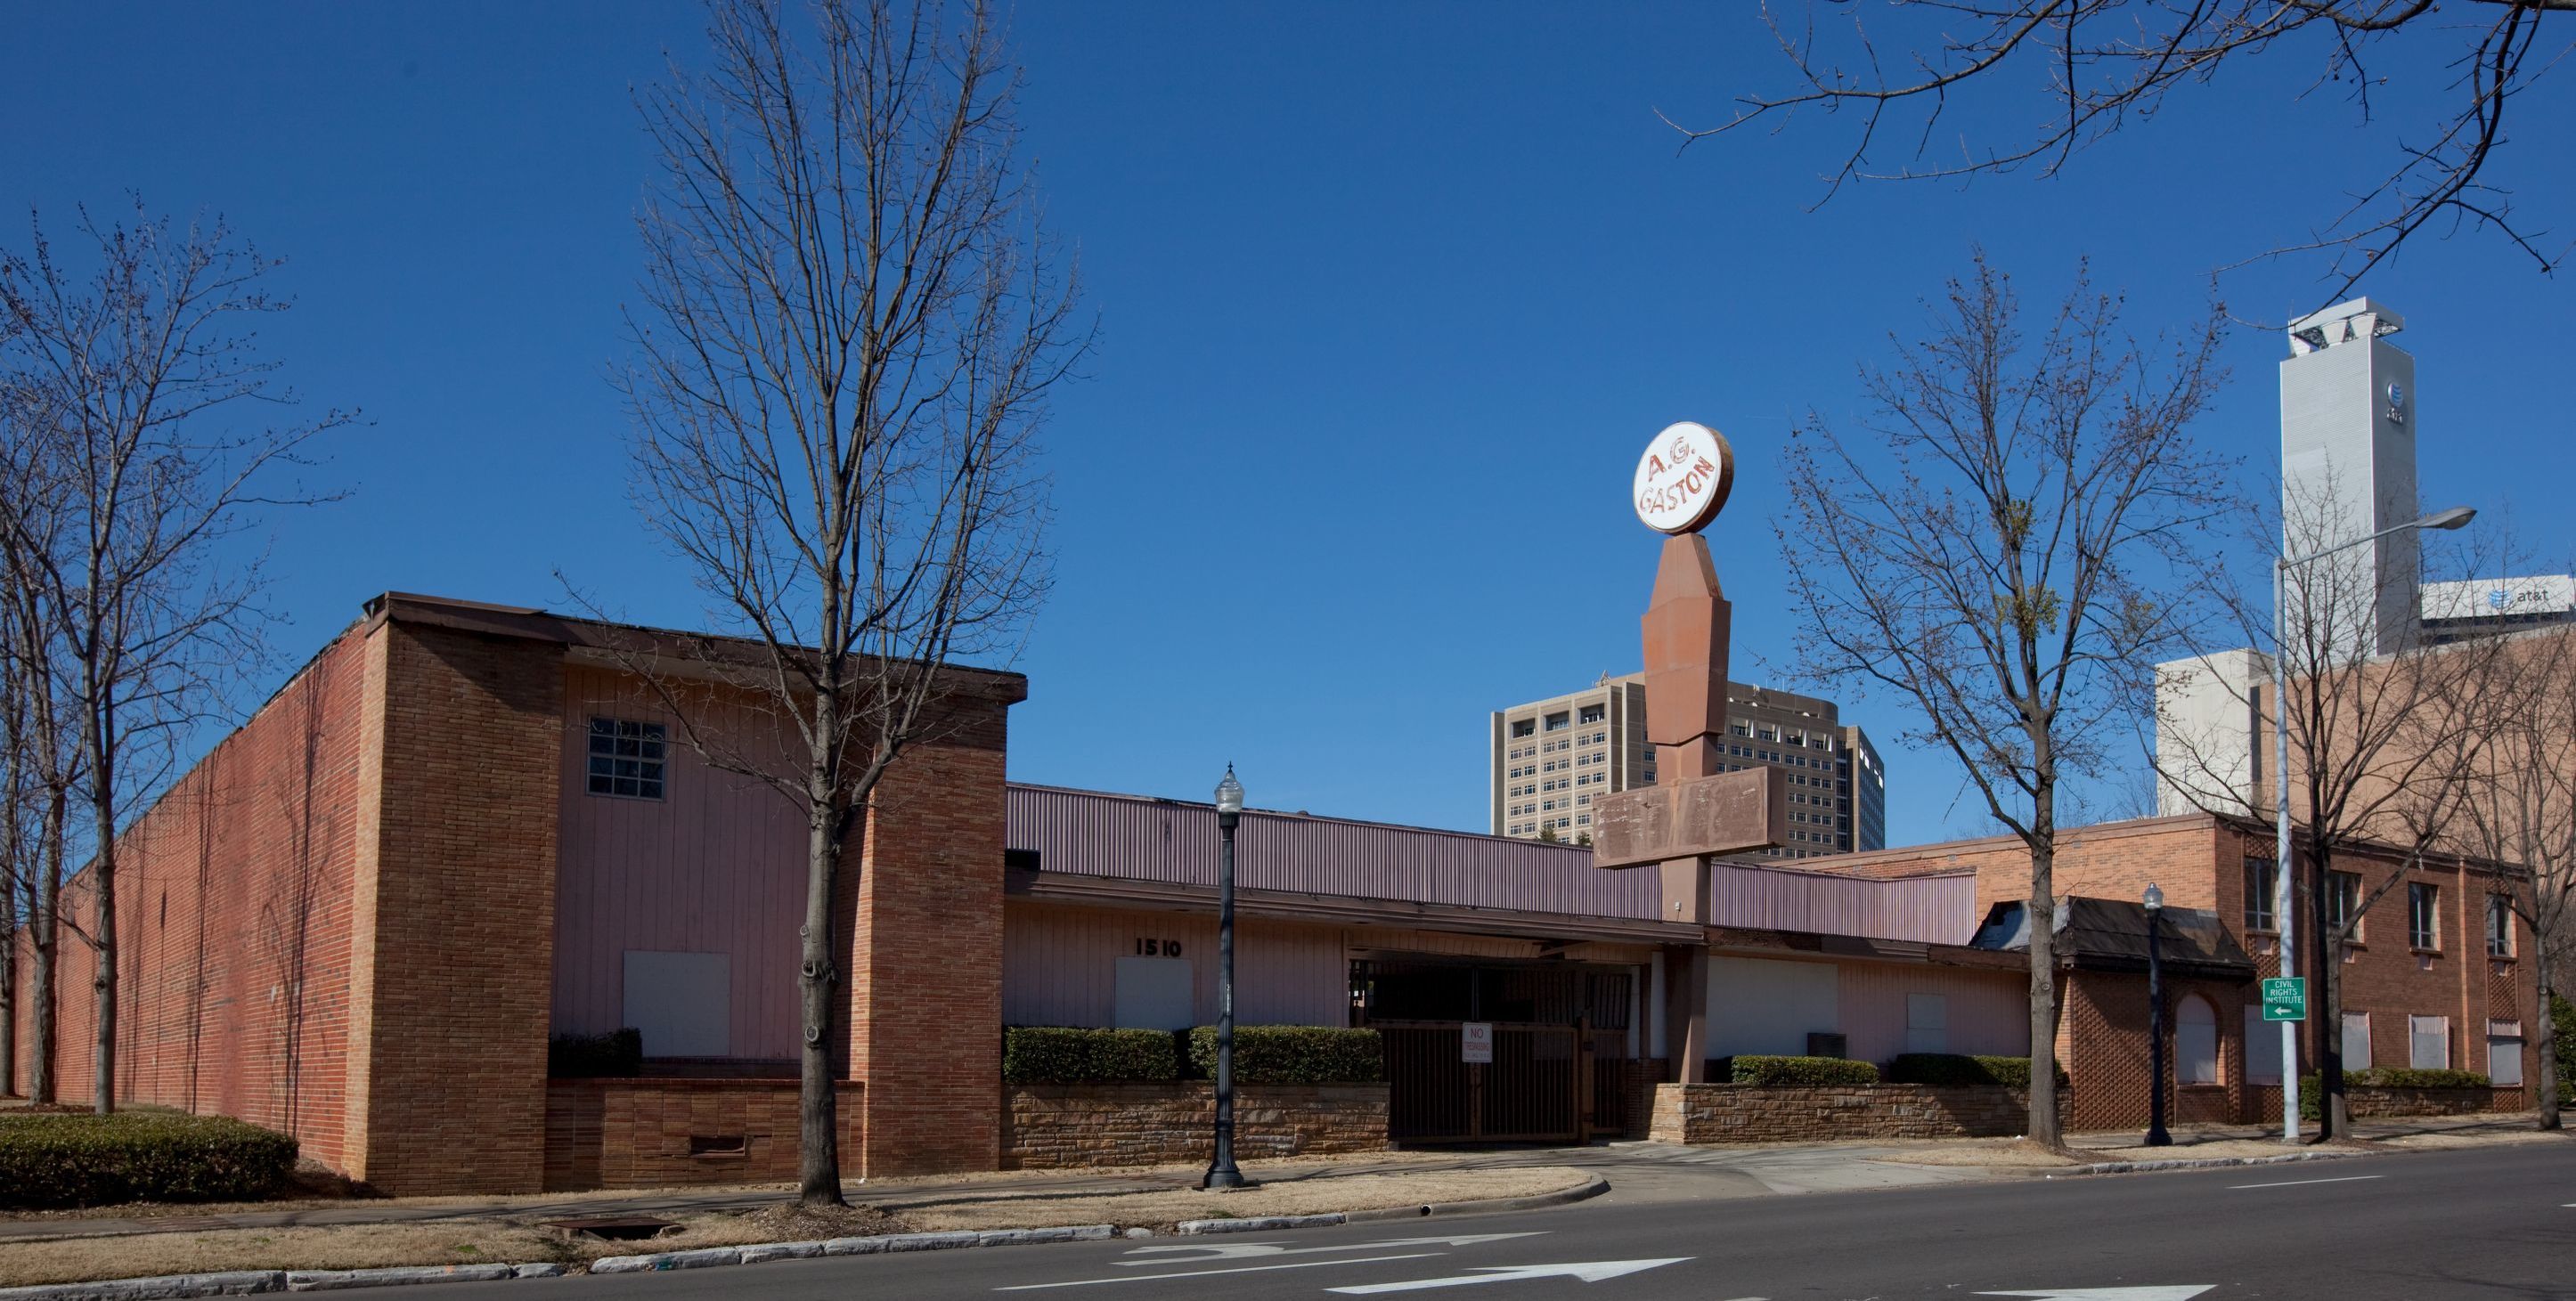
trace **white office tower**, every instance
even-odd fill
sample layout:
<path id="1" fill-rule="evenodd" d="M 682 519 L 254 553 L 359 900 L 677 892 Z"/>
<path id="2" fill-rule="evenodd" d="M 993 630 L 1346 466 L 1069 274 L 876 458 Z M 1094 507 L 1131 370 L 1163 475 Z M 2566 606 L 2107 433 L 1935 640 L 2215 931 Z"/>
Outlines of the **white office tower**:
<path id="1" fill-rule="evenodd" d="M 2287 331 L 2291 355 L 2280 363 L 2281 467 L 2284 554 L 2307 554 L 2411 520 L 2417 516 L 2415 364 L 2387 339 L 2404 327 L 2400 316 L 2363 297 L 2293 321 Z M 2263 783 L 2256 757 L 2269 755 L 2255 701 L 2272 670 L 2269 658 L 2256 650 L 2242 649 L 2157 665 L 2157 804 L 2162 815 L 2205 810 L 2259 813 L 2252 805 Z M 2306 567 L 2306 598 L 2293 594 L 2289 608 L 2325 621 L 2316 631 L 2339 661 L 2395 652 L 2418 634 L 2419 534 L 2408 530 Z"/>
<path id="2" fill-rule="evenodd" d="M 2294 321 L 2287 330 L 2293 355 L 2280 363 L 2284 554 L 2313 552 L 2407 522 L 2418 516 L 2414 360 L 2387 340 L 2404 327 L 2402 318 L 2363 297 Z M 2291 604 L 2333 621 L 2330 634 L 2342 655 L 2388 654 L 2411 642 L 2418 618 L 2419 534 L 2409 529 L 2319 564 L 2313 571 L 2311 597 Z"/>

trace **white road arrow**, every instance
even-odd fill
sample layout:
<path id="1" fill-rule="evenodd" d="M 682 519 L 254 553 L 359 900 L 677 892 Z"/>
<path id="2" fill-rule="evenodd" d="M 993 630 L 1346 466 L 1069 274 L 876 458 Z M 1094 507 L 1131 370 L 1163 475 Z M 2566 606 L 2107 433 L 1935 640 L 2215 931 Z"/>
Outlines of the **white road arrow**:
<path id="1" fill-rule="evenodd" d="M 1477 1273 L 1429 1279 L 1331 1288 L 1326 1290 L 1337 1294 L 1366 1295 L 1545 1278 L 1566 1278 L 1589 1282 L 1601 1281 L 1692 1259 L 1688 1258 L 1656 1258 L 1633 1260 L 1498 1267 L 1481 1267 Z"/>
<path id="2" fill-rule="evenodd" d="M 2179 1286 L 2152 1286 L 1979 1292 L 1980 1296 L 2035 1298 L 2039 1301 L 2189 1301 L 2212 1289 L 2216 1285 L 2183 1285 Z"/>
<path id="3" fill-rule="evenodd" d="M 1417 1237 L 1322 1246 L 1292 1247 L 1274 1243 L 1248 1242 L 1203 1242 L 1135 1248 L 1127 1256 L 1148 1256 L 1152 1259 L 1129 1259 L 1116 1262 L 1123 1267 L 1152 1267 L 1213 1261 L 1424 1246 L 1466 1246 L 1531 1236 L 1541 1236 L 1545 1231 Z"/>

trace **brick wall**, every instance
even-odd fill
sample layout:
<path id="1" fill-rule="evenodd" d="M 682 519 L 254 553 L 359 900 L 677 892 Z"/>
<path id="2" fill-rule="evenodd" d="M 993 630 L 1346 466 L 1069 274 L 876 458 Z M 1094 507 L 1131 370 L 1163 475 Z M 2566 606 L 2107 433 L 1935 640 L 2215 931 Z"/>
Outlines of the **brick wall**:
<path id="1" fill-rule="evenodd" d="M 910 749 L 884 776 L 866 819 L 865 846 L 856 881 L 842 882 L 856 896 L 850 908 L 849 1074 L 867 1082 L 865 1144 L 856 1161 L 844 1157 L 844 1174 L 867 1177 L 998 1168 L 1001 1121 L 1000 1063 L 1005 813 L 1003 704 L 960 701 L 939 742 Z"/>
<path id="2" fill-rule="evenodd" d="M 795 1180 L 798 1171 L 799 1083 L 793 1079 L 713 1079 L 617 1078 L 551 1080 L 546 1086 L 543 1166 L 545 1191 L 781 1182 Z M 863 1085 L 844 1081 L 838 1088 L 838 1121 L 844 1150 L 858 1151 L 863 1121 Z"/>
<path id="3" fill-rule="evenodd" d="M 362 1089 L 365 1140 L 348 1172 L 387 1191 L 405 1194 L 534 1192 L 544 1185 L 546 1054 L 552 974 L 562 647 L 550 642 L 494 637 L 399 621 L 381 624 L 374 634 L 383 662 L 381 801 L 373 842 L 361 847 L 356 956 L 368 1053 Z"/>
<path id="4" fill-rule="evenodd" d="M 2065 974 L 2061 1015 L 2069 1052 L 2065 1064 L 2078 1102 L 2070 1121 L 2074 1131 L 2144 1129 L 2149 1123 L 2153 1099 L 2148 1086 L 2150 1008 L 2144 974 L 2080 971 Z M 2260 1119 L 2245 1083 L 2242 1009 L 2255 987 L 2232 982 L 2167 978 L 2164 982 L 2167 1011 L 2167 1057 L 2164 1076 L 2169 1124 L 2252 1122 Z M 2194 995 L 2209 1001 L 2217 1023 L 2220 1084 L 2176 1085 L 2175 1034 L 2181 1000 Z"/>
<path id="5" fill-rule="evenodd" d="M 1665 1083 L 1656 1087 L 1649 1137 L 1656 1141 L 1700 1145 L 1761 1142 L 2019 1136 L 2025 1133 L 2029 1104 L 2025 1090 L 1994 1086 L 1942 1087 L 1900 1084 L 1806 1087 Z M 2061 1115 L 2069 1103 L 2061 1091 Z"/>
<path id="6" fill-rule="evenodd" d="M 1167 1164 L 1207 1161 L 1213 1152 L 1214 1086 L 1202 1080 L 1167 1083 L 1017 1086 L 1006 1087 L 1001 1157 L 1004 1169 Z M 1239 1159 L 1384 1150 L 1387 1146 L 1387 1084 L 1340 1085 L 1247 1085 L 1237 1090 L 1235 1150 Z"/>
<path id="7" fill-rule="evenodd" d="M 2164 890 L 2169 907 L 2198 909 L 2218 908 L 2219 884 L 2212 874 L 2222 836 L 2234 835 L 2215 819 L 2201 814 L 2101 824 L 2062 831 L 2053 863 L 2052 888 L 2056 894 L 2136 901 L 2150 882 Z M 2019 837 L 1991 837 L 1968 841 L 1842 856 L 1803 865 L 1811 870 L 1879 878 L 1894 878 L 1968 869 L 1977 872 L 1976 912 L 1981 919 L 1994 903 L 2021 901 L 2029 896 L 2029 854 Z"/>
<path id="8" fill-rule="evenodd" d="M 233 1116 L 295 1135 L 308 1156 L 343 1168 L 353 1159 L 348 1130 L 352 907 L 363 799 L 361 706 L 370 688 L 366 637 L 352 630 L 334 641 L 134 821 L 120 839 L 121 1010 L 117 1093 L 121 1099 Z M 60 1098 L 79 1104 L 92 1098 L 95 1025 L 94 954 L 67 933 L 59 947 Z M 32 1045 L 32 956 L 22 935 L 17 970 L 20 1061 L 2 1064 L 26 1088 Z M 84 875 L 66 885 L 66 911 L 76 924 L 91 914 L 92 898 Z"/>

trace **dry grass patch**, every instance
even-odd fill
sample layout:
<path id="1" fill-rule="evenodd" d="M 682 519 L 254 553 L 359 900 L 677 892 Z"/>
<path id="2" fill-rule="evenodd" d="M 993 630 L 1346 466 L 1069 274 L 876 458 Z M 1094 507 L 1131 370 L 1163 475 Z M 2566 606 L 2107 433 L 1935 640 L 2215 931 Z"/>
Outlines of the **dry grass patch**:
<path id="1" fill-rule="evenodd" d="M 2412 1134 L 2390 1136 L 2377 1140 L 2374 1146 L 2403 1149 L 2428 1150 L 2454 1149 L 2502 1144 L 2566 1142 L 2576 1137 L 2568 1131 L 2547 1131 L 2531 1128 L 2508 1130 L 2486 1129 L 2436 1130 Z"/>
<path id="2" fill-rule="evenodd" d="M 438 1265 L 579 1260 L 571 1246 L 544 1230 L 494 1221 L 462 1220 L 436 1223 L 313 1228 L 255 1229 L 71 1239 L 0 1246 L 0 1286 L 157 1276 L 168 1274 L 250 1269 L 350 1269 L 397 1265 Z"/>
<path id="3" fill-rule="evenodd" d="M 1571 1167 L 1532 1167 L 1512 1169 L 1356 1174 L 1271 1183 L 1229 1192 L 1174 1190 L 1123 1194 L 994 1198 L 935 1197 L 882 1199 L 879 1204 L 923 1230 L 976 1230 L 1100 1223 L 1128 1226 L 1166 1227 L 1183 1220 L 1311 1214 L 1545 1194 L 1580 1186 L 1591 1176 Z"/>
<path id="4" fill-rule="evenodd" d="M 2042 1168 L 2072 1166 L 2080 1161 L 2025 1138 L 2001 1139 L 1941 1140 L 1875 1158 L 1880 1162 L 1925 1166 L 1998 1168 Z"/>

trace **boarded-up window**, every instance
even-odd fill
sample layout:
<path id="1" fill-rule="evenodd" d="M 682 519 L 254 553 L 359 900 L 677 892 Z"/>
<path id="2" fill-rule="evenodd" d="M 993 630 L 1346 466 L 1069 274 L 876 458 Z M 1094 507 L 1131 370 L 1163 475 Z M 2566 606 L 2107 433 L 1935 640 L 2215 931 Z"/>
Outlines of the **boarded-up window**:
<path id="1" fill-rule="evenodd" d="M 1176 1030 L 1194 1025 L 1193 963 L 1185 958 L 1121 957 L 1117 959 L 1114 1023 L 1117 1028 Z"/>
<path id="2" fill-rule="evenodd" d="M 2281 1023 L 2264 1021 L 2260 1005 L 2250 1005 L 2244 1008 L 2244 1036 L 2247 1083 L 2262 1085 L 2278 1085 L 2281 1079 Z"/>
<path id="3" fill-rule="evenodd" d="M 2348 1071 L 2367 1069 L 2372 1065 L 2370 1023 L 2369 1014 L 2365 1012 L 2345 1012 L 2342 1019 L 2342 1067 Z"/>
<path id="4" fill-rule="evenodd" d="M 1840 1032 L 1838 967 L 1829 963 L 1714 957 L 1709 964 L 1709 1055 L 1805 1054 L 1809 1034 Z"/>
<path id="5" fill-rule="evenodd" d="M 1939 1053 L 1947 1051 L 1947 996 L 1935 994 L 1908 994 L 1907 1052 Z"/>
<path id="6" fill-rule="evenodd" d="M 721 953 L 626 951 L 623 955 L 623 1022 L 640 1032 L 644 1057 L 722 1057 L 731 1055 L 729 956 Z"/>
<path id="7" fill-rule="evenodd" d="M 2410 1066 L 2417 1069 L 2442 1069 L 2450 1066 L 2448 1017 L 2411 1016 L 2409 1020 Z"/>
<path id="8" fill-rule="evenodd" d="M 2175 1078 L 2181 1084 L 2219 1084 L 2219 1041 L 2215 1010 L 2204 998 L 2194 995 L 2181 999 L 2177 1011 Z"/>
<path id="9" fill-rule="evenodd" d="M 2524 1043 L 2519 1022 L 2495 1021 L 2489 1023 L 2487 1047 L 2487 1073 L 2496 1086 L 2520 1086 L 2523 1082 L 2523 1061 Z"/>

